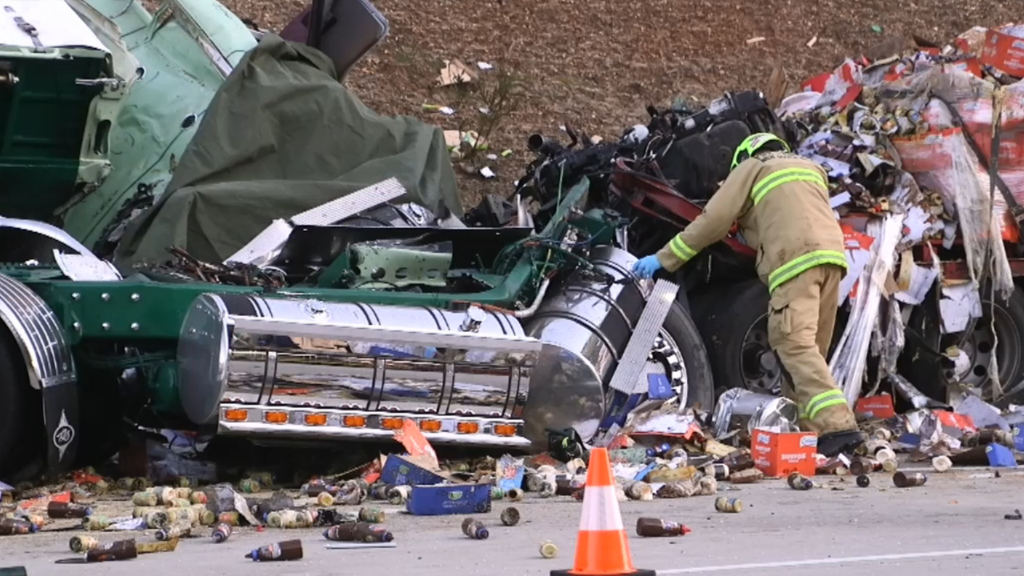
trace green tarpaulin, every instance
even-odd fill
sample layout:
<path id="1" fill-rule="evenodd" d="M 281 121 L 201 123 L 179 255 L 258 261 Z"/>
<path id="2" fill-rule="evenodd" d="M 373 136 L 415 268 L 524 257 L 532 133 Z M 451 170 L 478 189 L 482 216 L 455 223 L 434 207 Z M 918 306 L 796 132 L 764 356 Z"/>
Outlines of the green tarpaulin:
<path id="1" fill-rule="evenodd" d="M 268 35 L 245 57 L 220 88 L 202 118 L 193 141 L 182 156 L 167 190 L 154 206 L 130 224 L 116 252 L 116 262 L 123 267 L 143 261 L 154 263 L 168 260 L 167 247 L 179 246 L 203 261 L 220 262 L 238 250 L 276 218 L 285 218 L 394 176 L 409 192 L 405 201 L 418 202 L 440 216 L 450 213 L 462 217 L 454 174 L 441 130 L 409 117 L 383 117 L 370 110 L 338 82 L 332 61 L 317 50 Z"/>

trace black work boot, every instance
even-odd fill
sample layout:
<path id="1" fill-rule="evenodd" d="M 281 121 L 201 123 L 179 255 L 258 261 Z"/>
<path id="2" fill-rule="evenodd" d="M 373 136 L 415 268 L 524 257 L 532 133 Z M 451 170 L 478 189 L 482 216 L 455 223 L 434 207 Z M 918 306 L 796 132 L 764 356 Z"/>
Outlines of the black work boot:
<path id="1" fill-rule="evenodd" d="M 827 433 L 819 436 L 817 449 L 820 454 L 830 458 L 836 456 L 841 453 L 853 453 L 859 446 L 865 442 L 865 436 L 858 430 L 849 430 Z"/>

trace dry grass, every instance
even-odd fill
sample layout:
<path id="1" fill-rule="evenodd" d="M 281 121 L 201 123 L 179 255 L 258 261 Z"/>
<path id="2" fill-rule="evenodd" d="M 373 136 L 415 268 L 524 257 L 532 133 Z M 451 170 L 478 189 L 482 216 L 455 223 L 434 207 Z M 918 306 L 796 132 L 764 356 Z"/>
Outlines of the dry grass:
<path id="1" fill-rule="evenodd" d="M 514 72 L 524 81 L 519 104 L 490 135 L 492 151 L 511 148 L 515 154 L 489 163 L 499 179 L 486 182 L 477 177 L 462 175 L 460 185 L 467 204 L 475 203 L 482 192 L 507 192 L 531 156 L 525 148 L 526 137 L 533 132 L 555 133 L 563 123 L 606 138 L 618 136 L 626 126 L 646 121 L 645 106 L 649 103 L 665 104 L 679 96 L 704 101 L 730 89 L 764 88 L 774 66 L 782 66 L 791 85 L 836 66 L 844 57 L 858 55 L 888 37 L 916 35 L 944 43 L 973 25 L 994 26 L 1024 17 L 1024 0 L 910 0 L 903 2 L 876 0 L 643 0 L 635 3 L 616 0 L 402 0 L 374 0 L 391 24 L 390 36 L 348 76 L 348 85 L 370 106 L 381 113 L 412 115 L 450 130 L 471 124 L 475 109 L 460 109 L 454 118 L 421 110 L 424 103 L 447 105 L 453 101 L 452 90 L 433 86 L 443 59 L 457 58 L 470 65 L 484 61 Z M 304 4 L 297 0 L 220 0 L 242 17 L 247 17 L 272 30 L 280 30 Z M 815 46 L 807 49 L 806 42 L 817 36 Z M 763 37 L 763 41 L 747 44 L 748 38 Z"/>

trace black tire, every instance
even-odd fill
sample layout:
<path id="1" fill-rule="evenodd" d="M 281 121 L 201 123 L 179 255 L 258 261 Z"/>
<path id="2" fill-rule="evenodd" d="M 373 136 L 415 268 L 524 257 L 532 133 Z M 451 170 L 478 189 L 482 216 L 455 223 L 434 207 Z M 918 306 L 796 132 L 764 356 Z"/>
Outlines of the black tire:
<path id="1" fill-rule="evenodd" d="M 696 324 L 681 304 L 677 301 L 671 307 L 663 325 L 664 330 L 672 337 L 680 351 L 685 369 L 688 392 L 686 406 L 698 405 L 707 410 L 712 410 L 716 399 L 713 373 L 706 348 Z"/>
<path id="2" fill-rule="evenodd" d="M 768 289 L 758 278 L 724 285 L 717 285 L 692 299 L 691 310 L 704 341 L 715 377 L 715 398 L 730 388 L 743 388 L 765 393 L 781 393 L 782 376 L 780 363 L 773 353 L 766 366 L 760 360 L 760 355 L 771 351 L 767 333 L 767 321 L 769 298 Z M 829 355 L 833 353 L 845 326 L 847 314 L 841 309 L 837 314 Z"/>
<path id="3" fill-rule="evenodd" d="M 693 299 L 691 308 L 705 344 L 715 380 L 715 398 L 730 388 L 744 388 L 762 392 L 772 392 L 771 382 L 781 386 L 781 372 L 778 368 L 765 370 L 758 362 L 759 351 L 770 350 L 767 340 L 767 316 L 769 296 L 766 286 L 757 279 L 717 287 Z M 764 384 L 759 386 L 753 385 L 752 379 Z M 748 338 L 754 341 L 745 343 Z"/>
<path id="4" fill-rule="evenodd" d="M 14 339 L 5 327 L 0 324 L 0 478 L 10 478 L 43 453 L 43 439 L 46 433 L 43 427 L 41 394 L 30 387 L 26 367 Z"/>
<path id="5" fill-rule="evenodd" d="M 949 384 L 959 379 L 972 386 L 980 387 L 986 400 L 991 401 L 991 382 L 986 373 L 986 362 L 972 361 L 968 374 L 958 376 L 956 366 L 947 359 L 936 354 L 959 341 L 960 334 L 942 335 L 938 307 L 934 290 L 925 302 L 915 308 L 907 327 L 906 345 L 899 361 L 899 372 L 903 375 L 923 393 L 945 403 Z M 986 347 L 992 344 L 991 316 L 994 312 L 995 330 L 998 340 L 995 350 L 1001 384 L 1005 393 L 1024 381 L 1024 292 L 1017 286 L 1006 301 L 997 300 L 993 307 L 988 288 L 982 291 L 983 317 L 977 321 L 965 349 L 969 358 L 977 358 L 975 350 L 987 353 Z M 992 403 L 1000 407 L 1024 402 L 1024 389 L 1013 394 L 1002 397 Z"/>

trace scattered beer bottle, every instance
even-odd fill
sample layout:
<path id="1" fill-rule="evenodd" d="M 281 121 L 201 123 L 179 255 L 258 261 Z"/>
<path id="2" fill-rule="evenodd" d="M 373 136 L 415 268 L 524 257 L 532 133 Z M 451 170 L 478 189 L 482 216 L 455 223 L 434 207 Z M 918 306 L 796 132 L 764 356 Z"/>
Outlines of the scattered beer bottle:
<path id="1" fill-rule="evenodd" d="M 13 535 L 22 535 L 36 532 L 38 529 L 36 525 L 26 520 L 14 518 L 4 518 L 0 520 L 0 536 Z"/>
<path id="2" fill-rule="evenodd" d="M 215 526 L 212 534 L 212 538 L 215 543 L 221 543 L 227 540 L 232 535 L 232 529 L 230 525 L 222 523 Z"/>
<path id="3" fill-rule="evenodd" d="M 362 542 L 372 543 L 377 542 L 389 542 L 393 541 L 393 534 L 382 527 L 374 526 L 361 521 L 357 523 L 348 523 L 336 525 L 329 528 L 324 532 L 324 537 L 329 540 L 335 541 Z"/>
<path id="4" fill-rule="evenodd" d="M 302 545 L 300 540 L 289 540 L 263 546 L 244 556 L 246 558 L 250 558 L 254 561 L 289 561 L 303 558 L 303 552 Z"/>
<path id="5" fill-rule="evenodd" d="M 86 552 L 86 562 L 90 563 L 134 559 L 138 555 L 134 539 L 117 541 L 102 545 Z"/>
<path id="6" fill-rule="evenodd" d="M 489 538 L 489 531 L 483 523 L 472 518 L 468 518 L 463 521 L 462 528 L 463 533 L 473 539 L 483 540 Z"/>
<path id="7" fill-rule="evenodd" d="M 84 518 L 92 513 L 91 508 L 85 505 L 67 502 L 50 501 L 47 507 L 47 513 L 50 518 L 58 519 L 63 518 Z"/>
<path id="8" fill-rule="evenodd" d="M 648 537 L 679 536 L 684 536 L 692 531 L 689 528 L 679 523 L 656 518 L 642 517 L 637 520 L 636 532 L 639 536 Z"/>

